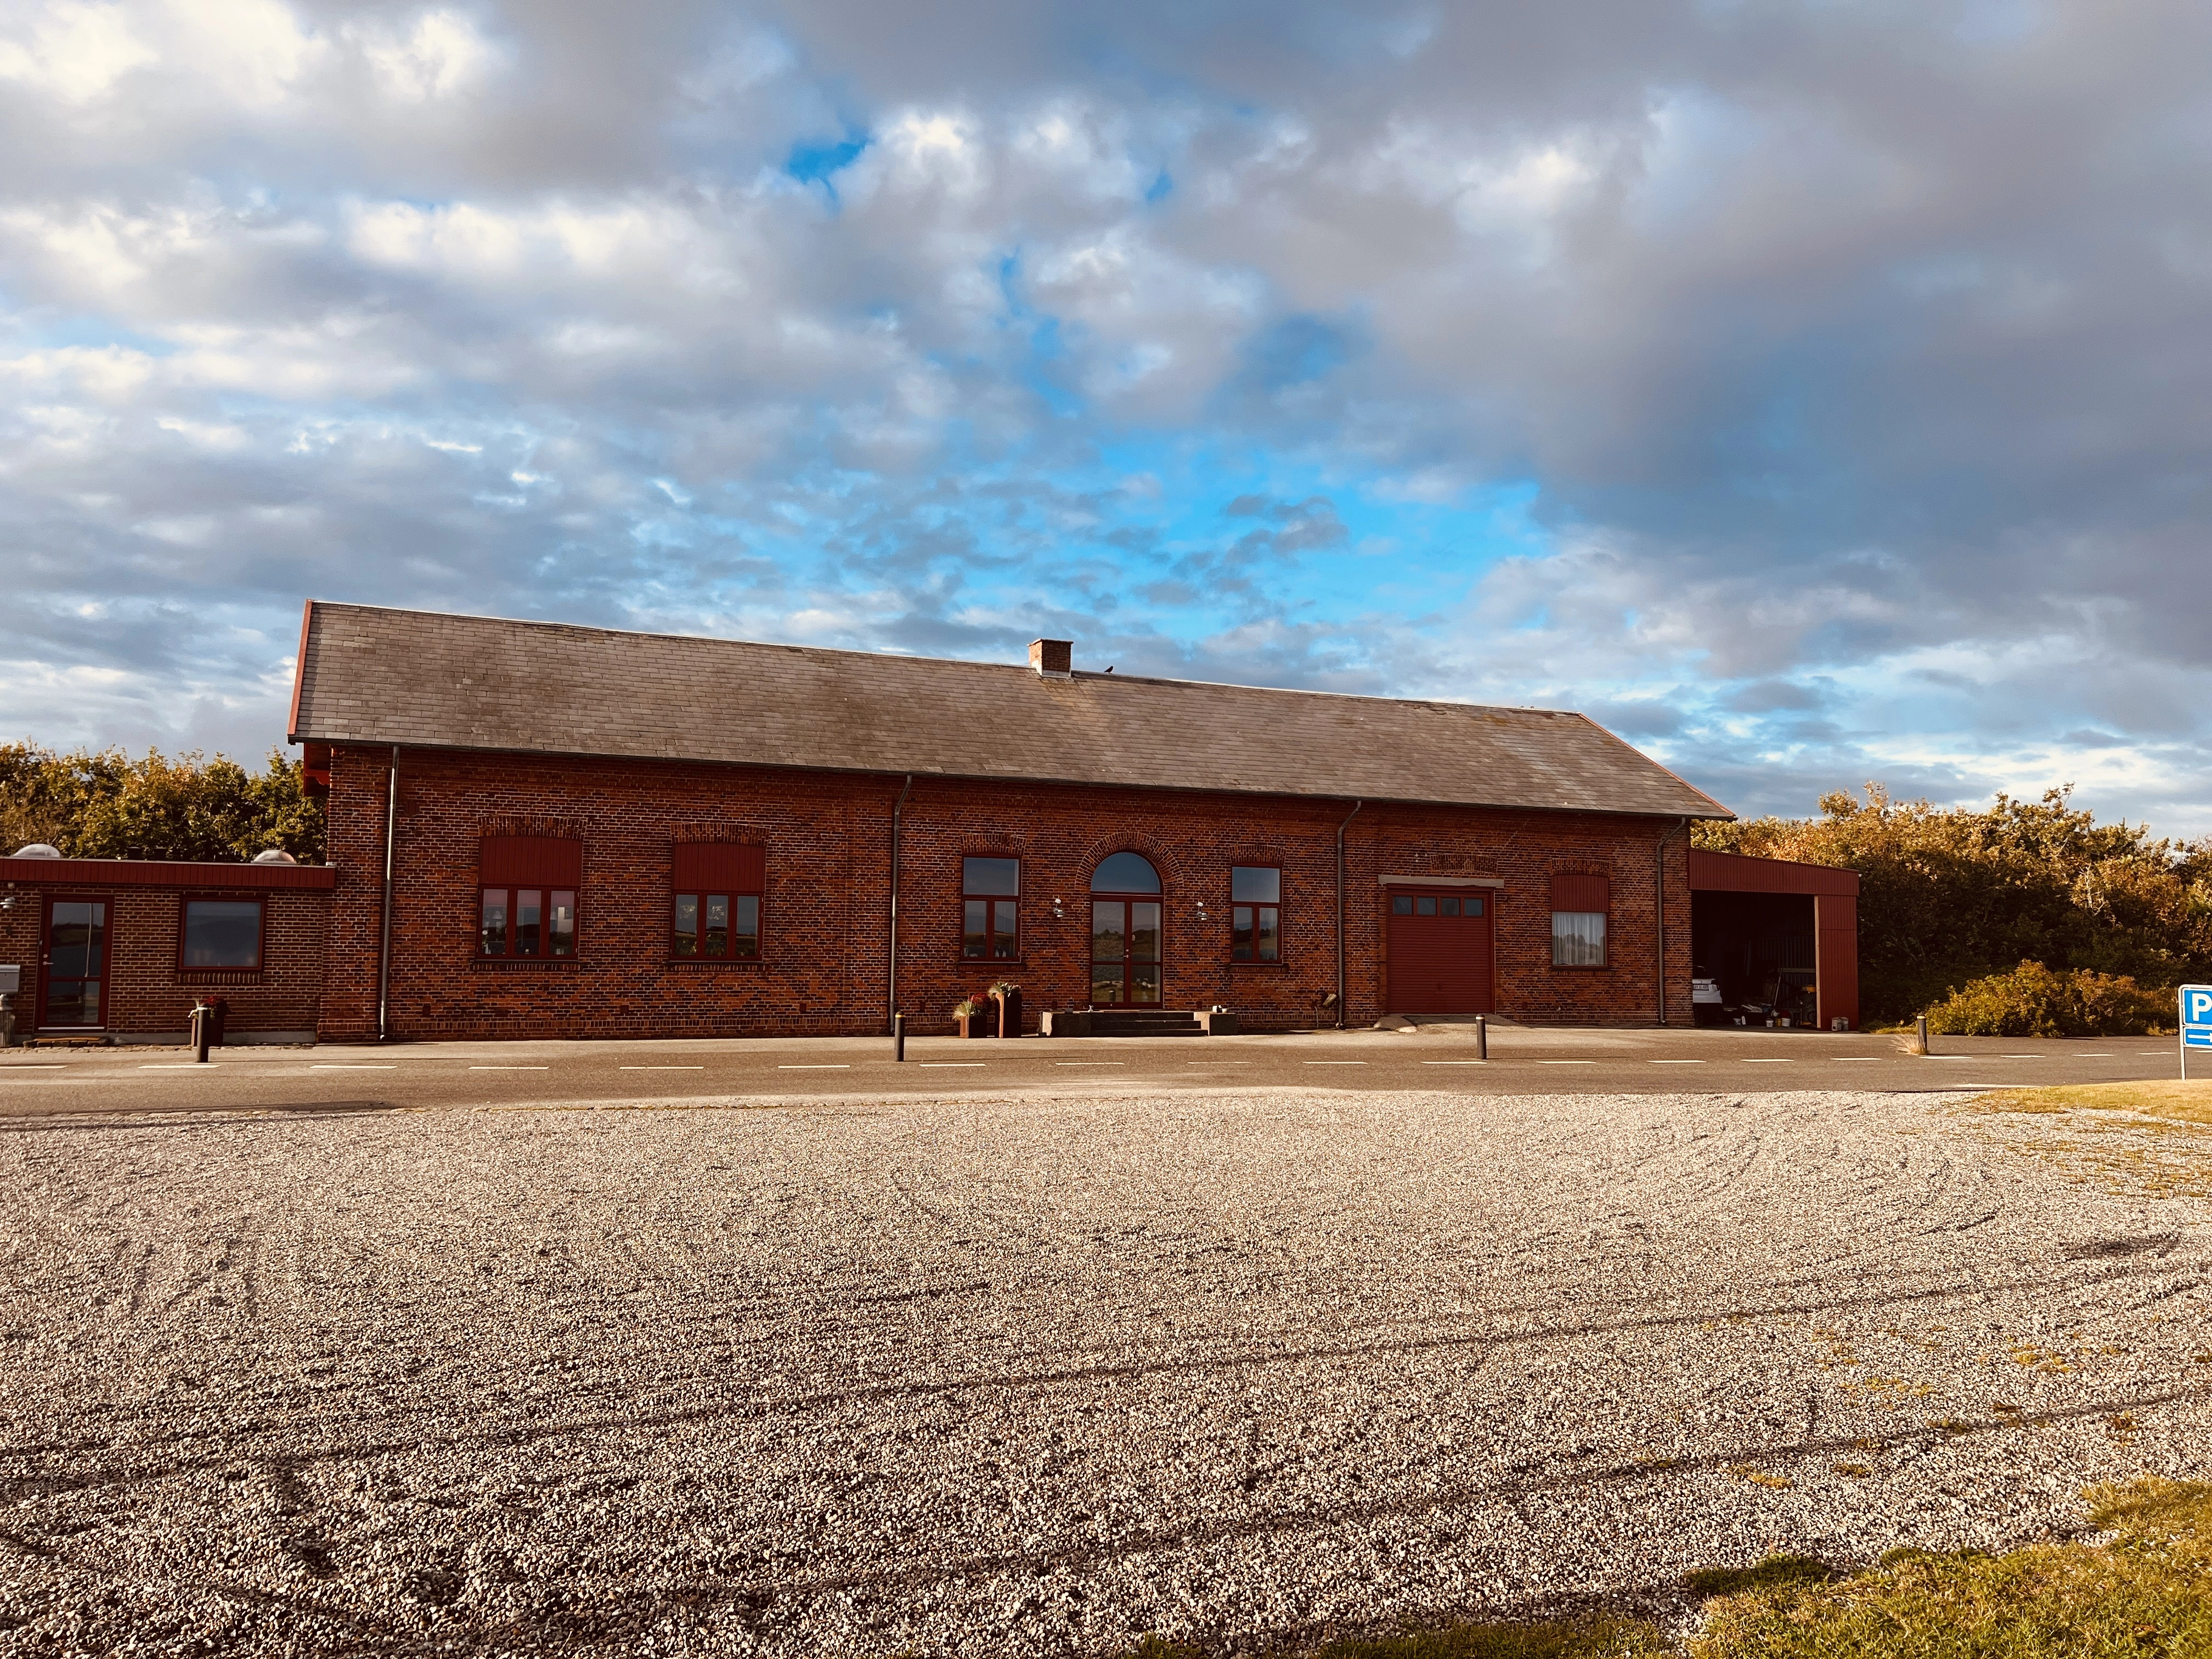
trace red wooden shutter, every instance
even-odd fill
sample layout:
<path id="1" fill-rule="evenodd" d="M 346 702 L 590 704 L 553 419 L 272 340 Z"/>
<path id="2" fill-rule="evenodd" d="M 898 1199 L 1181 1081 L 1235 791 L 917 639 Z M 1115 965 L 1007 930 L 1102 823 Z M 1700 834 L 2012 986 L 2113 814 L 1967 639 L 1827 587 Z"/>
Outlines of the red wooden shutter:
<path id="1" fill-rule="evenodd" d="M 583 862 L 581 840 L 562 838 L 488 836 L 482 838 L 479 858 L 479 884 L 488 886 L 521 884 L 574 888 L 580 886 Z"/>
<path id="2" fill-rule="evenodd" d="M 1610 877 L 1580 873 L 1559 873 L 1550 877 L 1551 909 L 1556 912 L 1607 913 L 1610 907 Z"/>
<path id="3" fill-rule="evenodd" d="M 676 843 L 673 848 L 673 884 L 677 890 L 758 894 L 764 890 L 765 854 L 763 847 L 731 843 Z"/>

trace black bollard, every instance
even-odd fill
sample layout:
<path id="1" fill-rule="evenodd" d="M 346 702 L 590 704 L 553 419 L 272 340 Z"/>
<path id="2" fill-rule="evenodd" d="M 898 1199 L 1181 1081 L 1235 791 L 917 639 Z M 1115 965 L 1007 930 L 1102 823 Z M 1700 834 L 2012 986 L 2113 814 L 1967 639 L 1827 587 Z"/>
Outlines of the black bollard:
<path id="1" fill-rule="evenodd" d="M 196 1004 L 191 1012 L 191 1040 L 195 1053 L 195 1063 L 204 1064 L 209 1062 L 212 1029 L 211 1011 L 204 1005 Z"/>
<path id="2" fill-rule="evenodd" d="M 903 1062 L 905 1037 L 902 1013 L 895 1013 L 893 1017 L 894 1055 L 895 1061 Z"/>
<path id="3" fill-rule="evenodd" d="M 1475 1024 L 1477 1060 L 1487 1060 L 1487 1041 L 1486 1018 L 1478 1014 Z"/>
<path id="4" fill-rule="evenodd" d="M 1915 1031 L 1915 1054 L 1924 1056 L 1930 1053 L 1928 1042 L 1927 1022 L 1924 1014 L 1916 1017 Z"/>

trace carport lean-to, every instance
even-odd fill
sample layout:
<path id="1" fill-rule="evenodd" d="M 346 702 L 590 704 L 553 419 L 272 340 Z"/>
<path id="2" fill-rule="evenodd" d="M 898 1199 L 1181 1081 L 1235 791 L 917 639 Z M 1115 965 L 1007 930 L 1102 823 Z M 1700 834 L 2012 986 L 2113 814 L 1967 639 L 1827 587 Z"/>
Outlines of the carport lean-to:
<path id="1" fill-rule="evenodd" d="M 1856 912 L 1860 878 L 1856 871 L 1692 848 L 1688 856 L 1695 975 L 1700 985 L 1696 1012 L 1700 1021 L 1736 1017 L 1723 1011 L 1770 1007 L 1779 1017 L 1823 1030 L 1860 1027 Z"/>

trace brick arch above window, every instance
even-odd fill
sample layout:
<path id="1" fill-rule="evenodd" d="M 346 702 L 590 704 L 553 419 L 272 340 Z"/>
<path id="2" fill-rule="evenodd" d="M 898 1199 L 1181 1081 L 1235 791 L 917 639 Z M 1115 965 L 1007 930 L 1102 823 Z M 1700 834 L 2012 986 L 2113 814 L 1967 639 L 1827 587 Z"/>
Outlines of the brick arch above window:
<path id="1" fill-rule="evenodd" d="M 1075 863 L 1074 878 L 1078 890 L 1087 890 L 1093 875 L 1100 864 L 1117 852 L 1128 851 L 1138 853 L 1150 861 L 1159 876 L 1164 890 L 1190 878 L 1181 860 L 1159 838 L 1141 833 L 1122 833 L 1097 838 L 1080 853 Z"/>
<path id="2" fill-rule="evenodd" d="M 488 815 L 480 820 L 478 833 L 482 839 L 507 838 L 581 842 L 585 837 L 585 824 L 580 820 L 546 815 Z M 407 779 L 403 770 L 403 788 Z"/>
<path id="3" fill-rule="evenodd" d="M 1226 848 L 1219 854 L 1223 869 L 1242 866 L 1272 866 L 1288 869 L 1298 861 L 1291 848 L 1275 844 L 1247 843 Z M 1311 856 L 1315 849 L 1308 848 L 1307 854 Z"/>

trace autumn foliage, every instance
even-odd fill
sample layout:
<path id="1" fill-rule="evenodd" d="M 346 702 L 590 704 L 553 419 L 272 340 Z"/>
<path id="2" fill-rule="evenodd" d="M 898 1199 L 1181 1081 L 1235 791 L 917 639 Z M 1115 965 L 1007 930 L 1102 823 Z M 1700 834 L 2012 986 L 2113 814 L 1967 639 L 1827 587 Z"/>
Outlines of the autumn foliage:
<path id="1" fill-rule="evenodd" d="M 1862 873 L 1859 924 L 1862 1006 L 1868 1021 L 1903 1019 L 1935 1008 L 1948 1029 L 2010 1035 L 2118 1033 L 2146 1029 L 2154 1004 L 2171 1024 L 2172 986 L 2212 977 L 2212 842 L 2155 839 L 2145 825 L 2096 823 L 2091 812 L 2071 806 L 2069 789 L 2053 789 L 2033 803 L 2001 794 L 1984 810 L 1894 801 L 1880 784 L 1869 784 L 1863 799 L 1842 791 L 1821 797 L 1818 817 L 1699 824 L 1696 844 L 1717 850 L 1850 867 Z"/>
<path id="2" fill-rule="evenodd" d="M 171 758 L 152 750 L 137 759 L 118 750 L 59 753 L 29 744 L 0 744 L 0 853 L 36 842 L 53 845 L 66 857 L 243 861 L 268 848 L 282 848 L 305 864 L 324 861 L 324 823 L 320 805 L 306 794 L 299 763 L 274 750 L 264 771 L 254 774 L 220 754 L 209 760 L 195 750 Z"/>

